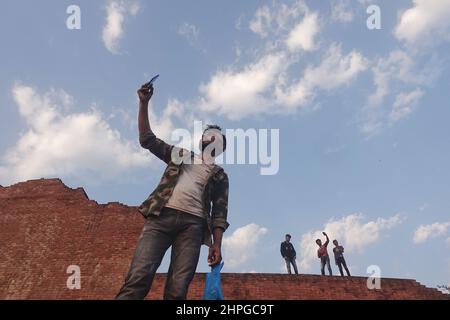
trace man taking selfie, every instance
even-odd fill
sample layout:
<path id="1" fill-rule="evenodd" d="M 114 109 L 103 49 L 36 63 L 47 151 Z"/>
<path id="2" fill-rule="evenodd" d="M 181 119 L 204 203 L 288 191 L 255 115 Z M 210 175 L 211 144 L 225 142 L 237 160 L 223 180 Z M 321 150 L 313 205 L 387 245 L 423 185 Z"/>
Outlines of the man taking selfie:
<path id="1" fill-rule="evenodd" d="M 153 94 L 154 89 L 151 82 L 144 85 L 138 90 L 139 102 L 138 124 L 140 145 L 168 164 L 159 184 L 138 209 L 146 219 L 144 227 L 138 241 L 125 282 L 116 297 L 118 299 L 144 299 L 150 290 L 154 276 L 168 248 L 172 246 L 170 265 L 164 291 L 164 299 L 186 299 L 187 291 L 195 273 L 199 258 L 201 245 L 205 244 L 209 246 L 208 264 L 212 266 L 219 264 L 222 260 L 221 251 L 222 235 L 229 225 L 227 221 L 229 183 L 227 175 L 222 168 L 214 163 L 214 159 L 226 149 L 226 139 L 219 126 L 208 126 L 203 133 L 200 143 L 201 155 L 196 154 L 169 144 L 156 137 L 150 126 L 148 114 L 148 103 Z"/>
<path id="2" fill-rule="evenodd" d="M 326 241 L 322 245 L 322 243 L 321 239 L 316 239 L 316 244 L 320 247 L 317 251 L 317 255 L 320 260 L 321 264 L 321 274 L 325 276 L 325 267 L 326 265 L 330 276 L 332 275 L 332 270 L 330 265 L 330 261 L 327 249 L 327 247 L 329 243 L 329 238 L 326 232 L 322 232 L 322 234 L 326 237 Z"/>

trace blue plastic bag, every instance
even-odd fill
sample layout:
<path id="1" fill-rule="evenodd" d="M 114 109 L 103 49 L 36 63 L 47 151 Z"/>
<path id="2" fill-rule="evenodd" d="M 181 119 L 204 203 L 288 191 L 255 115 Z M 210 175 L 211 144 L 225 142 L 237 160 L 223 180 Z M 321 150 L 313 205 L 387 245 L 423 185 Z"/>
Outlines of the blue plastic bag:
<path id="1" fill-rule="evenodd" d="M 223 262 L 215 266 L 211 267 L 211 272 L 207 274 L 206 275 L 205 289 L 204 292 L 203 300 L 224 300 L 223 295 L 221 287 L 221 279 L 220 272 L 223 267 L 224 263 Z"/>

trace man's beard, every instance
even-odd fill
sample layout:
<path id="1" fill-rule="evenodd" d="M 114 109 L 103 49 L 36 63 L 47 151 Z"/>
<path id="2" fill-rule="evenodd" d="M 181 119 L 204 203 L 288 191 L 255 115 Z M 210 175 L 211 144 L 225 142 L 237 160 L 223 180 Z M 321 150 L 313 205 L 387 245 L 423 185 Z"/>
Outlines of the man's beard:
<path id="1" fill-rule="evenodd" d="M 206 149 L 211 143 L 212 142 L 202 142 L 201 147 L 202 153 L 204 153 Z M 210 149 L 212 150 L 207 150 L 211 153 L 209 154 L 207 155 L 210 155 L 211 157 L 215 157 L 215 148 Z"/>

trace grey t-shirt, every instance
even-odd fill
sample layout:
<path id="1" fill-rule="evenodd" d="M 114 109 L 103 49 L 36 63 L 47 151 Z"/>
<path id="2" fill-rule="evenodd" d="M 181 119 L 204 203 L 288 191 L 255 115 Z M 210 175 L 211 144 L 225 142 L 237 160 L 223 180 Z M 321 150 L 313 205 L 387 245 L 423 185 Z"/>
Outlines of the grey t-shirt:
<path id="1" fill-rule="evenodd" d="M 205 218 L 205 210 L 202 195 L 216 164 L 208 164 L 203 162 L 199 156 L 195 155 L 196 159 L 190 164 L 183 163 L 181 166 L 181 174 L 171 196 L 165 206 L 168 207 L 186 212 L 200 217 Z"/>

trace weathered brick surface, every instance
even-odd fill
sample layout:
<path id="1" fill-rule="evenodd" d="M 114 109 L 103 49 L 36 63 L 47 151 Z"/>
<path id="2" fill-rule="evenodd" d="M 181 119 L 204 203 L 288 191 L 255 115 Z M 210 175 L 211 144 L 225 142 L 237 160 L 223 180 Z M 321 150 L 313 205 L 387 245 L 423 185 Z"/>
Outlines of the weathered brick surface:
<path id="1" fill-rule="evenodd" d="M 136 241 L 143 225 L 143 219 L 135 208 L 116 203 L 101 204 L 89 199 L 82 188 L 72 189 L 67 187 L 58 179 L 41 179 L 16 184 L 9 187 L 0 187 L 0 299 L 112 299 L 119 289 L 129 265 Z M 224 273 L 221 277 L 225 299 L 441 299 L 446 297 L 434 289 L 426 288 L 413 280 L 389 279 L 382 279 L 382 290 L 371 291 L 366 288 L 366 279 L 358 277 L 345 278 L 310 275 L 250 274 L 231 274 Z M 66 270 L 69 265 L 78 265 L 81 269 L 81 290 L 69 290 L 66 286 L 67 276 Z M 200 299 L 203 292 L 205 274 L 197 274 L 190 288 L 188 299 Z M 157 274 L 149 299 L 161 299 L 165 274 Z"/>

